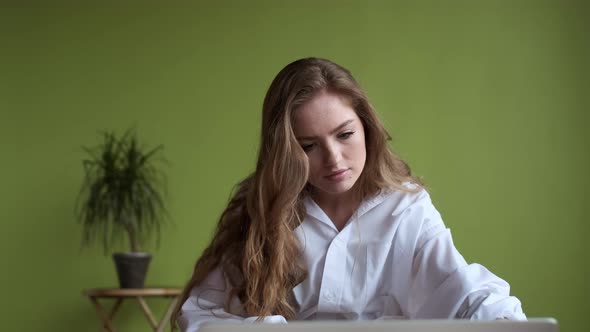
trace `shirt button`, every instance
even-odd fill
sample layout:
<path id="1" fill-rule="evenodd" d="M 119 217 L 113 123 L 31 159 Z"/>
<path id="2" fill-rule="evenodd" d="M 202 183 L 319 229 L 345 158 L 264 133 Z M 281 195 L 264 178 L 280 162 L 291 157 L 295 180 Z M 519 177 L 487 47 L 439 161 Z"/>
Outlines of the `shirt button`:
<path id="1" fill-rule="evenodd" d="M 325 300 L 329 302 L 334 302 L 335 299 L 333 293 L 329 292 L 327 292 L 324 296 Z"/>

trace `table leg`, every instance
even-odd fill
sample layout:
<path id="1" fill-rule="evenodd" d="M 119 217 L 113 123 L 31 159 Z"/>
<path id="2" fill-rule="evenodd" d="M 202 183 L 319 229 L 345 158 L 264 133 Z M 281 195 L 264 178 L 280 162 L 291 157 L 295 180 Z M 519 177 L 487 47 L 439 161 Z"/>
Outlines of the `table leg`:
<path id="1" fill-rule="evenodd" d="M 118 298 L 115 303 L 111 309 L 110 316 L 109 315 L 110 319 L 108 320 L 112 321 L 120 306 L 123 301 L 123 298 Z"/>
<path id="2" fill-rule="evenodd" d="M 175 296 L 170 303 L 165 314 L 157 328 L 156 332 L 164 332 L 165 327 L 166 325 L 169 321 L 171 317 L 172 313 L 178 302 L 179 298 L 179 296 Z"/>
<path id="3" fill-rule="evenodd" d="M 99 317 L 103 324 L 103 326 L 107 331 L 111 332 L 115 332 L 115 330 L 110 319 L 109 315 L 106 314 L 106 313 L 98 301 L 96 297 L 90 297 L 91 302 L 93 303 L 96 310 L 99 316 Z"/>
<path id="4" fill-rule="evenodd" d="M 158 324 L 153 315 L 147 304 L 143 298 L 144 297 L 138 296 L 136 297 L 139 303 L 141 308 L 148 320 L 150 324 L 154 331 L 157 329 Z"/>

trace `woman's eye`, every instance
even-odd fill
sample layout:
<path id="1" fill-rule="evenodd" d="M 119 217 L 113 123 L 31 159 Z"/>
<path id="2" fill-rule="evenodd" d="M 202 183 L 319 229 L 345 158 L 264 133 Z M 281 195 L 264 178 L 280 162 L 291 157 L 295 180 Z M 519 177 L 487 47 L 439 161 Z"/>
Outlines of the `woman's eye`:
<path id="1" fill-rule="evenodd" d="M 354 133 L 354 131 L 351 131 L 343 133 L 338 136 L 341 139 L 347 139 L 351 137 Z"/>
<path id="2" fill-rule="evenodd" d="M 311 151 L 313 149 L 314 145 L 315 144 L 302 144 L 301 146 L 304 151 L 307 152 Z"/>

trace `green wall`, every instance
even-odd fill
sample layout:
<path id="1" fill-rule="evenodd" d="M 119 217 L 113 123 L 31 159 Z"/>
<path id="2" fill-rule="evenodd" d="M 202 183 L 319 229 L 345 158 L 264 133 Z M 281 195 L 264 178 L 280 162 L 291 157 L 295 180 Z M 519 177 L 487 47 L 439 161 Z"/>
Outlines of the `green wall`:
<path id="1" fill-rule="evenodd" d="M 590 11 L 586 1 L 308 1 L 198 2 L 191 5 L 72 5 L 0 7 L 0 146 L 2 165 L 0 175 L 0 250 L 3 262 L 0 283 L 4 288 L 0 311 L 6 331 L 81 331 L 98 329 L 98 320 L 89 301 L 81 296 L 81 289 L 117 285 L 112 262 L 99 246 L 80 250 L 81 228 L 73 216 L 73 205 L 82 177 L 82 146 L 98 143 L 98 130 L 123 130 L 133 124 L 148 145 L 165 144 L 169 178 L 169 208 L 175 222 L 165 228 L 147 280 L 150 285 L 183 285 L 207 241 L 234 184 L 253 170 L 257 148 L 261 103 L 272 77 L 288 62 L 304 56 L 325 56 L 353 70 L 395 138 L 394 147 L 429 185 L 435 203 L 453 232 L 456 245 L 469 261 L 481 263 L 509 281 L 529 316 L 557 316 L 564 331 L 583 331 L 589 288 L 586 199 L 590 188 L 588 144 L 590 44 L 588 37 Z M 145 331 L 147 326 L 135 303 L 125 303 L 115 325 L 126 331 Z M 162 301 L 151 301 L 157 310 L 163 310 Z"/>

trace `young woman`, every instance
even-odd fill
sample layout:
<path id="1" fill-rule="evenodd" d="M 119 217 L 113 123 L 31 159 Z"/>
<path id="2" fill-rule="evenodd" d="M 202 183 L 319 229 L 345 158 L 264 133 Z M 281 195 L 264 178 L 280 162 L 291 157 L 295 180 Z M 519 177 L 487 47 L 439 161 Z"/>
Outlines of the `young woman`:
<path id="1" fill-rule="evenodd" d="M 172 319 L 185 331 L 196 331 L 203 323 L 212 321 L 279 322 L 294 320 L 421 318 L 526 319 L 518 299 L 509 295 L 509 285 L 479 264 L 468 264 L 455 248 L 449 232 L 420 180 L 412 176 L 409 167 L 388 148 L 390 137 L 361 89 L 348 70 L 328 60 L 307 57 L 287 65 L 274 79 L 264 100 L 260 148 L 256 170 L 240 184 L 222 215 L 211 243 L 199 259 Z"/>

